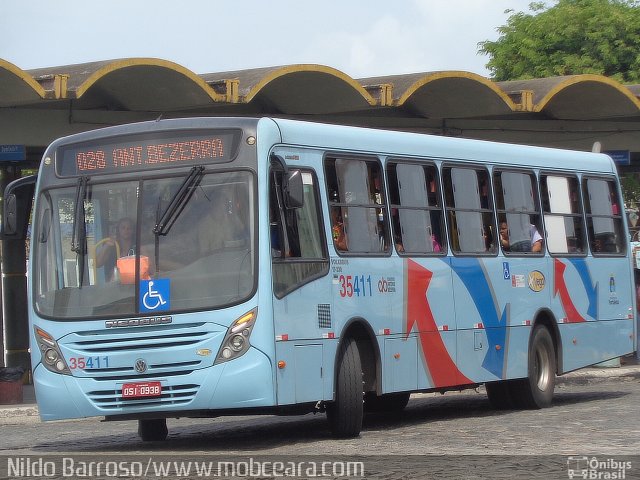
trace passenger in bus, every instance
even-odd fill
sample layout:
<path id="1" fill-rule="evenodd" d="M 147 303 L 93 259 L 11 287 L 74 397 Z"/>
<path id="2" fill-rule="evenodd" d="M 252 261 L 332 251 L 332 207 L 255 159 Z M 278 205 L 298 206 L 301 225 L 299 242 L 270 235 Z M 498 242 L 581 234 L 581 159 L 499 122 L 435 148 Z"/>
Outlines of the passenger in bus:
<path id="1" fill-rule="evenodd" d="M 609 233 L 595 235 L 593 246 L 593 251 L 600 253 L 616 253 L 618 250 L 615 237 L 615 234 Z"/>
<path id="2" fill-rule="evenodd" d="M 490 208 L 489 205 L 489 188 L 487 180 L 483 178 L 483 179 L 480 180 L 480 207 L 484 209 L 486 209 Z"/>
<path id="3" fill-rule="evenodd" d="M 428 247 L 422 252 L 411 252 L 414 253 L 439 253 L 443 251 L 435 235 L 433 233 L 429 239 L 431 243 L 431 249 L 429 252 Z M 405 251 L 404 246 L 401 239 L 397 235 L 395 239 L 396 248 L 399 253 L 404 253 Z"/>
<path id="4" fill-rule="evenodd" d="M 508 251 L 528 252 L 537 253 L 542 252 L 543 239 L 535 225 L 530 224 L 529 235 L 530 233 L 530 244 L 525 247 L 527 248 L 519 249 L 512 249 L 509 238 L 509 231 L 507 222 L 501 222 L 500 224 L 499 233 L 500 243 L 503 250 Z"/>
<path id="5" fill-rule="evenodd" d="M 104 267 L 105 271 L 105 280 L 112 281 L 118 257 L 122 257 L 135 255 L 135 224 L 131 218 L 127 217 L 123 217 L 117 222 L 116 227 L 115 238 L 111 237 L 105 238 L 96 253 L 96 267 Z"/>
<path id="6" fill-rule="evenodd" d="M 339 207 L 332 207 L 331 210 L 332 234 L 333 240 L 335 247 L 339 250 L 344 251 L 348 250 L 348 246 L 346 234 L 344 230 L 344 226 L 341 215 Z"/>
<path id="7" fill-rule="evenodd" d="M 484 242 L 485 250 L 487 252 L 493 252 L 495 247 L 494 236 L 494 229 L 492 225 L 485 224 L 482 230 L 482 234 Z"/>

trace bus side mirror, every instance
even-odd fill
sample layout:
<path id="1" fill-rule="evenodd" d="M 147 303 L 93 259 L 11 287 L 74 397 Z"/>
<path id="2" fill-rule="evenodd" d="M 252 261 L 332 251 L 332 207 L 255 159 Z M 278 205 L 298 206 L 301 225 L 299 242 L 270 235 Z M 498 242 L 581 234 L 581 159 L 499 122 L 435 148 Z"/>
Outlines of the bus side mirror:
<path id="1" fill-rule="evenodd" d="M 5 189 L 1 231 L 1 237 L 4 239 L 13 239 L 17 240 L 26 238 L 27 233 L 28 221 L 30 216 L 37 176 L 33 175 L 18 179 L 10 183 Z"/>
<path id="2" fill-rule="evenodd" d="M 286 172 L 285 180 L 283 186 L 283 194 L 285 206 L 288 209 L 293 209 L 302 208 L 304 201 L 303 185 L 302 178 L 302 174 L 300 170 L 290 170 Z"/>

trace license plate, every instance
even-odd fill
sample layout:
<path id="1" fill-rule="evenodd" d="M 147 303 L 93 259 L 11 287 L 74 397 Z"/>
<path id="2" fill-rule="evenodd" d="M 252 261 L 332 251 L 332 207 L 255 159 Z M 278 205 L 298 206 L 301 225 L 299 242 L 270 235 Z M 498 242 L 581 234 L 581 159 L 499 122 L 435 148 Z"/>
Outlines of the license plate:
<path id="1" fill-rule="evenodd" d="M 161 396 L 162 389 L 160 381 L 153 381 L 149 382 L 125 383 L 122 387 L 122 398 L 127 399 L 134 398 L 157 397 Z"/>

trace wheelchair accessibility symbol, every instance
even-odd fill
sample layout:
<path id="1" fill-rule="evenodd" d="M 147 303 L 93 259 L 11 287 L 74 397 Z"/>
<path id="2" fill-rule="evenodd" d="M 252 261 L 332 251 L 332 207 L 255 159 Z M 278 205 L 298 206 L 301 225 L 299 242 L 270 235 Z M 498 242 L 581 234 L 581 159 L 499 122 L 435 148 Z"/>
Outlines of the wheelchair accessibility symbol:
<path id="1" fill-rule="evenodd" d="M 170 279 L 156 279 L 154 280 L 141 280 L 140 285 L 140 290 L 139 307 L 141 311 L 146 312 L 166 311 L 170 308 Z"/>

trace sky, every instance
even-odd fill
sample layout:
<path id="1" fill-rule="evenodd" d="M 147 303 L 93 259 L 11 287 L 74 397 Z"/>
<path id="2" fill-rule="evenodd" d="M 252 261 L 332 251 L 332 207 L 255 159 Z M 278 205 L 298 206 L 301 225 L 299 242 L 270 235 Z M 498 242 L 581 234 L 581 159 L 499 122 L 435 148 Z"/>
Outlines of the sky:
<path id="1" fill-rule="evenodd" d="M 488 57 L 477 54 L 478 42 L 498 39 L 497 27 L 505 24 L 510 13 L 504 10 L 527 11 L 530 0 L 328 0 L 250 0 L 236 1 L 200 0 L 0 0 L 0 58 L 24 70 L 130 57 L 151 57 L 172 61 L 199 74 L 295 64 L 319 64 L 335 68 L 354 78 L 449 70 L 463 70 L 489 77 L 486 65 Z"/>

